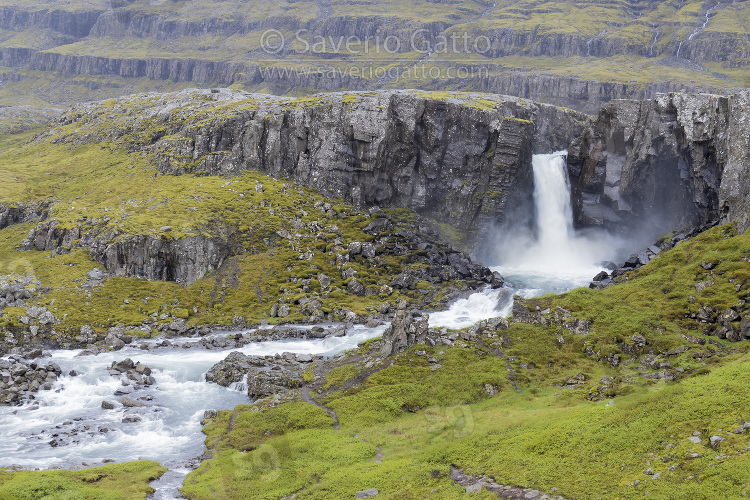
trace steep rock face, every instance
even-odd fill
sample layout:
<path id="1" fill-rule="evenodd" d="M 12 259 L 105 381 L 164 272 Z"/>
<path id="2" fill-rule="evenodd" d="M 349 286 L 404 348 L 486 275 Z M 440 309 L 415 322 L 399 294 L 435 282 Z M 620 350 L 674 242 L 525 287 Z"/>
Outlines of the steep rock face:
<path id="1" fill-rule="evenodd" d="M 18 31 L 31 28 L 49 29 L 70 37 L 81 38 L 87 36 L 103 11 L 82 9 L 73 11 L 40 9 L 41 10 L 24 10 L 14 7 L 7 6 L 0 8 L 0 28 L 9 30 Z"/>
<path id="2" fill-rule="evenodd" d="M 727 139 L 729 135 L 730 106 L 728 97 L 705 94 L 678 94 L 661 94 L 647 101 L 616 101 L 604 106 L 594 126 L 588 129 L 569 148 L 568 165 L 574 192 L 576 222 L 580 225 L 625 226 L 644 223 L 645 217 L 655 218 L 654 224 L 661 228 L 703 225 L 719 221 L 719 193 L 723 170 L 727 160 Z"/>
<path id="3" fill-rule="evenodd" d="M 729 101 L 730 113 L 729 126 L 727 132 L 728 142 L 726 164 L 723 174 L 719 196 L 719 210 L 723 222 L 736 221 L 739 231 L 744 232 L 750 225 L 750 92 L 746 91 L 732 96 Z"/>
<path id="4" fill-rule="evenodd" d="M 282 67 L 268 67 L 249 61 L 223 61 L 182 57 L 157 57 L 141 58 L 70 54 L 22 48 L 3 48 L 2 53 L 5 64 L 12 67 L 25 66 L 34 70 L 59 72 L 65 75 L 112 75 L 128 78 L 143 78 L 221 86 L 242 85 L 261 85 L 279 94 L 294 93 L 300 88 L 330 91 L 342 89 L 365 90 L 381 88 L 382 81 L 364 78 L 357 74 L 331 70 L 313 71 Z M 649 99 L 660 93 L 681 91 L 723 93 L 728 90 L 705 85 L 691 86 L 679 81 L 632 85 L 614 81 L 589 80 L 570 76 L 511 71 L 485 76 L 478 65 L 479 77 L 456 78 L 434 81 L 425 81 L 422 86 L 429 89 L 466 88 L 475 91 L 517 96 L 559 106 L 565 106 L 588 113 L 596 114 L 603 104 L 614 99 Z"/>
<path id="5" fill-rule="evenodd" d="M 47 218 L 52 202 L 27 202 L 19 204 L 0 204 L 0 229 L 16 224 L 28 222 L 34 220 L 42 221 Z"/>
<path id="6" fill-rule="evenodd" d="M 111 275 L 137 277 L 155 280 L 174 281 L 189 284 L 201 278 L 209 272 L 218 268 L 232 253 L 229 245 L 224 241 L 203 236 L 197 236 L 178 239 L 143 235 L 132 235 L 122 236 L 102 231 L 99 225 L 93 224 L 83 227 L 61 228 L 57 220 L 50 220 L 32 228 L 19 250 L 37 250 L 64 253 L 74 248 L 88 248 L 90 257 L 105 267 Z"/>
<path id="7" fill-rule="evenodd" d="M 469 87 L 480 91 L 512 95 L 535 100 L 559 106 L 564 106 L 596 115 L 605 104 L 613 100 L 624 99 L 644 100 L 654 98 L 657 94 L 681 91 L 691 93 L 704 92 L 722 94 L 725 90 L 704 85 L 700 86 L 693 86 L 680 82 L 659 82 L 646 85 L 631 85 L 624 83 L 595 80 L 587 80 L 570 76 L 527 73 L 516 71 L 506 71 L 500 74 L 482 78 L 458 79 L 448 81 L 447 86 Z"/>
<path id="8" fill-rule="evenodd" d="M 579 225 L 627 226 L 635 223 L 642 225 L 647 215 L 659 228 L 697 227 L 718 222 L 735 222 L 743 233 L 750 224 L 748 213 L 750 206 L 750 92 L 744 91 L 728 97 L 706 94 L 664 94 L 647 101 L 616 101 L 604 106 L 595 124 L 587 129 L 569 148 L 568 166 L 574 190 L 576 221 Z"/>
<path id="9" fill-rule="evenodd" d="M 532 191 L 531 154 L 562 149 L 580 132 L 588 121 L 587 115 L 513 98 L 475 95 L 443 99 L 430 98 L 431 94 L 394 91 L 390 92 L 327 95 L 312 106 L 283 105 L 283 101 L 265 95 L 263 104 L 253 105 L 225 119 L 201 120 L 179 120 L 176 114 L 159 106 L 143 112 L 164 116 L 164 121 L 173 124 L 172 137 L 156 143 L 161 171 L 174 174 L 198 172 L 211 175 L 230 174 L 249 169 L 292 180 L 333 196 L 338 196 L 360 207 L 379 206 L 408 207 L 427 217 L 447 222 L 463 229 L 477 228 L 487 221 L 502 222 L 506 215 L 506 207 L 529 203 L 527 195 Z M 174 109 L 179 105 L 164 103 L 165 108 Z M 217 99 L 232 99 L 232 95 L 222 97 L 219 91 Z M 170 99 L 182 102 L 177 94 Z M 196 102 L 195 91 L 189 97 Z M 78 116 L 86 111 L 74 110 Z"/>

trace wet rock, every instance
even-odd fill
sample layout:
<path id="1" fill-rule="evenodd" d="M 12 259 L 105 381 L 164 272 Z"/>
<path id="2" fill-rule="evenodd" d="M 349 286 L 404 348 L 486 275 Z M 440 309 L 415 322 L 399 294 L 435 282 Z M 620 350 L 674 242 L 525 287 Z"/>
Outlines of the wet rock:
<path id="1" fill-rule="evenodd" d="M 213 366 L 206 375 L 206 380 L 224 386 L 228 386 L 234 383 L 246 383 L 248 396 L 253 399 L 257 399 L 272 395 L 283 394 L 289 390 L 297 388 L 303 385 L 301 374 L 310 366 L 307 362 L 299 362 L 296 356 L 289 354 L 278 359 L 255 356 L 248 356 L 238 352 L 232 352 L 222 361 Z"/>
<path id="2" fill-rule="evenodd" d="M 605 271 L 600 271 L 593 279 L 593 281 L 598 281 L 600 282 L 604 280 L 609 278 L 609 274 Z"/>
<path id="3" fill-rule="evenodd" d="M 42 351 L 31 351 L 24 356 L 17 354 L 12 355 L 6 360 L 0 360 L 0 405 L 21 404 L 24 399 L 31 397 L 34 392 L 51 389 L 53 384 L 63 372 L 58 364 L 51 362 L 45 363 L 38 361 Z"/>
<path id="4" fill-rule="evenodd" d="M 128 397 L 124 397 L 120 399 L 120 403 L 124 406 L 130 408 L 144 407 L 148 406 L 148 405 L 144 403 Z"/>

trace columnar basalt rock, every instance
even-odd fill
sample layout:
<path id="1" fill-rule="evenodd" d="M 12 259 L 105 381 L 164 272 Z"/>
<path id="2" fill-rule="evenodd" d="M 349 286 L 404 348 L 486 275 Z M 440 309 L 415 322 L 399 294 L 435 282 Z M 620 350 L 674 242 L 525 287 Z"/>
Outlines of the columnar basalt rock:
<path id="1" fill-rule="evenodd" d="M 740 196 L 739 189 L 727 190 L 723 178 L 730 150 L 734 151 L 736 176 L 741 176 L 740 158 L 747 154 L 747 145 L 741 146 L 741 127 L 748 110 L 741 105 L 741 96 L 728 97 L 715 95 L 674 93 L 660 95 L 647 101 L 616 101 L 604 106 L 595 124 L 584 132 L 569 148 L 568 164 L 574 191 L 576 223 L 581 226 L 596 225 L 611 227 L 641 225 L 648 219 L 661 229 L 695 227 L 718 222 L 723 215 L 724 220 L 733 220 L 738 216 L 724 216 L 729 213 L 726 202 L 720 202 L 720 193 L 727 199 L 730 191 Z"/>

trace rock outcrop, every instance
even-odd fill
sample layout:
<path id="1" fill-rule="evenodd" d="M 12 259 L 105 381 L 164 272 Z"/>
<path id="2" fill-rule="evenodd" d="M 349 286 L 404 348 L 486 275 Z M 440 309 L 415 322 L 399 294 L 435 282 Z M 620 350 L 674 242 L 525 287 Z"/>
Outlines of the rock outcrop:
<path id="1" fill-rule="evenodd" d="M 383 335 L 381 354 L 384 357 L 399 353 L 416 344 L 421 344 L 426 343 L 429 332 L 429 315 L 424 315 L 414 310 L 408 310 L 405 302 L 399 302 L 392 322 L 384 332 Z"/>
<path id="2" fill-rule="evenodd" d="M 10 356 L 8 360 L 0 359 L 0 404 L 19 404 L 26 398 L 33 398 L 33 394 L 41 389 L 50 390 L 62 372 L 60 368 L 56 363 L 50 362 L 44 363 L 40 358 L 43 352 L 38 350 L 29 353 L 25 356 L 15 354 Z"/>
<path id="3" fill-rule="evenodd" d="M 584 132 L 569 148 L 568 165 L 574 192 L 576 223 L 581 226 L 632 227 L 652 223 L 657 230 L 700 227 L 714 223 L 736 221 L 743 232 L 748 226 L 747 211 L 750 201 L 748 186 L 750 151 L 748 118 L 750 114 L 747 91 L 729 97 L 706 94 L 664 94 L 647 101 L 616 101 L 604 106 L 595 124 Z"/>
<path id="4" fill-rule="evenodd" d="M 42 221 L 46 219 L 53 202 L 49 201 L 41 202 L 28 202 L 16 204 L 4 204 L 0 203 L 0 229 L 16 224 L 29 222 L 35 220 Z"/>
<path id="5" fill-rule="evenodd" d="M 31 229 L 27 237 L 20 246 L 19 250 L 37 250 L 64 253 L 76 247 L 88 248 L 91 259 L 105 267 L 110 275 L 138 277 L 154 280 L 175 281 L 189 284 L 221 266 L 225 259 L 232 254 L 231 247 L 227 241 L 205 236 L 191 236 L 183 238 L 172 238 L 167 235 L 156 236 L 150 235 L 122 235 L 103 230 L 106 222 L 93 220 L 86 224 L 71 228 L 61 228 L 59 222 L 53 219 L 42 223 Z"/>
<path id="6" fill-rule="evenodd" d="M 290 390 L 298 388 L 303 385 L 302 373 L 309 368 L 312 361 L 322 357 L 303 354 L 284 353 L 273 356 L 248 356 L 238 352 L 232 352 L 222 361 L 213 366 L 206 374 L 206 380 L 227 387 L 233 384 L 245 384 L 248 395 L 251 399 L 259 399 L 274 395 L 282 395 Z M 239 389 L 246 389 L 235 385 Z"/>

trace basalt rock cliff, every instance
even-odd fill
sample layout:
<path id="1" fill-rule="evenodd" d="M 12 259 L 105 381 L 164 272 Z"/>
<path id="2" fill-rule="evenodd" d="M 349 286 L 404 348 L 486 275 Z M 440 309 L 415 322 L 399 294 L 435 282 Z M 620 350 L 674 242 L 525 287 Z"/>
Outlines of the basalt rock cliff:
<path id="1" fill-rule="evenodd" d="M 487 94 L 443 93 L 404 91 L 326 94 L 299 100 L 218 89 L 211 91 L 192 91 L 116 101 L 113 105 L 86 104 L 73 107 L 59 119 L 59 125 L 80 124 L 97 132 L 68 138 L 75 142 L 132 137 L 131 149 L 143 148 L 156 152 L 160 171 L 165 174 L 235 175 L 247 169 L 294 181 L 361 207 L 401 207 L 465 230 L 474 230 L 489 222 L 502 222 L 511 210 L 529 207 L 528 193 L 532 192 L 531 154 L 563 149 L 590 123 L 588 115 L 519 98 Z"/>
<path id="2" fill-rule="evenodd" d="M 647 219 L 660 228 L 698 227 L 719 222 L 736 222 L 743 232 L 748 226 L 748 211 L 750 196 L 747 179 L 750 161 L 750 147 L 748 143 L 748 121 L 750 114 L 747 91 L 730 96 L 676 93 L 659 95 L 653 99 L 641 101 L 613 101 L 603 107 L 596 122 L 574 141 L 569 150 L 568 164 L 574 193 L 576 223 L 581 226 L 634 227 Z"/>

